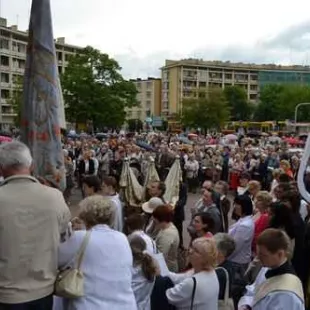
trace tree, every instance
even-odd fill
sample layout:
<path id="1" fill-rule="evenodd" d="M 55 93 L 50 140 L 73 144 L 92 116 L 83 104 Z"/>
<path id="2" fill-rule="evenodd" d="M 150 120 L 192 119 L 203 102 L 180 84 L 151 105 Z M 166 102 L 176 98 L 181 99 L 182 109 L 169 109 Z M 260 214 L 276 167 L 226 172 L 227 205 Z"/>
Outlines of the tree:
<path id="1" fill-rule="evenodd" d="M 279 109 L 280 95 L 283 91 L 284 85 L 276 84 L 269 84 L 271 85 L 266 85 L 262 87 L 260 94 L 260 100 L 257 107 L 254 115 L 254 119 L 258 121 L 276 120 L 280 120 L 282 118 L 279 114 Z"/>
<path id="2" fill-rule="evenodd" d="M 94 127 L 100 129 L 104 127 L 114 128 L 119 127 L 124 123 L 126 115 L 125 108 L 130 108 L 137 105 L 136 97 L 137 93 L 137 89 L 133 83 L 124 79 L 120 72 L 121 68 L 117 62 L 106 54 L 103 54 L 99 51 L 91 47 L 86 47 L 85 49 L 70 58 L 68 66 L 61 78 L 62 85 L 66 109 L 66 116 L 70 122 L 81 123 L 93 122 Z"/>
<path id="3" fill-rule="evenodd" d="M 250 119 L 252 116 L 253 111 L 253 107 L 249 102 L 247 98 L 247 94 L 245 90 L 242 88 L 238 86 L 227 86 L 229 87 L 225 87 L 224 92 L 225 97 L 231 110 L 231 118 L 233 121 L 246 120 Z"/>
<path id="4" fill-rule="evenodd" d="M 14 112 L 16 115 L 14 118 L 14 123 L 16 127 L 20 127 L 21 119 L 21 114 L 23 98 L 22 93 L 23 95 L 23 78 L 22 76 L 18 76 L 18 77 L 14 82 L 14 86 L 12 94 L 10 98 L 9 99 L 9 103 L 12 107 Z"/>
<path id="5" fill-rule="evenodd" d="M 261 90 L 260 97 L 260 101 L 257 107 L 254 118 L 259 121 L 274 120 L 278 121 L 288 119 L 294 119 L 295 112 L 295 108 L 299 103 L 304 102 L 310 102 L 310 86 L 301 84 L 272 84 L 264 86 Z M 305 106 L 299 109 L 298 116 L 298 121 L 307 121 L 310 116 L 310 111 L 309 107 Z"/>
<path id="6" fill-rule="evenodd" d="M 194 128 L 200 127 L 206 131 L 208 129 L 219 128 L 223 126 L 225 122 L 229 120 L 230 114 L 230 110 L 223 91 L 220 89 L 210 89 L 207 94 L 203 93 L 198 94 L 198 97 L 183 100 L 183 109 L 181 119 L 182 124 L 187 127 Z"/>
<path id="7" fill-rule="evenodd" d="M 128 121 L 127 119 L 128 128 L 130 132 L 132 132 L 139 131 L 143 129 L 143 122 L 139 119 L 129 119 Z"/>

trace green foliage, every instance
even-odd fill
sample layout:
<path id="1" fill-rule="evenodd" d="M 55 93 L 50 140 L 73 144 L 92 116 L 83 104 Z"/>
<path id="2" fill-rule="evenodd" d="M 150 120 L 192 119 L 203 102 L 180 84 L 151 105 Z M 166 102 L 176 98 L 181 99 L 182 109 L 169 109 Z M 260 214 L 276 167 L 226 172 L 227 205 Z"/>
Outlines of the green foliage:
<path id="1" fill-rule="evenodd" d="M 22 93 L 23 95 L 23 78 L 24 77 L 20 76 L 14 81 L 14 86 L 12 94 L 8 101 L 11 105 L 16 116 L 14 118 L 14 123 L 16 127 L 20 127 L 21 119 L 21 114 L 23 98 Z"/>
<path id="2" fill-rule="evenodd" d="M 99 51 L 91 47 L 87 47 L 75 56 L 70 57 L 68 66 L 61 78 L 62 87 L 66 106 L 66 117 L 69 121 L 77 123 L 85 123 L 92 121 L 95 127 L 99 128 L 106 127 L 115 128 L 120 126 L 124 123 L 126 115 L 125 108 L 129 108 L 137 105 L 136 97 L 137 93 L 137 89 L 133 83 L 124 79 L 120 72 L 121 68 L 117 62 L 106 54 L 103 54 Z"/>
<path id="3" fill-rule="evenodd" d="M 299 85 L 293 84 L 289 85 L 279 84 L 271 84 L 265 86 L 261 89 L 260 96 L 260 101 L 257 107 L 254 117 L 256 121 L 279 120 L 294 119 L 296 105 L 303 102 L 310 102 L 310 85 Z M 298 111 L 298 121 L 309 121 L 310 115 L 310 106 L 303 106 Z"/>
<path id="4" fill-rule="evenodd" d="M 128 129 L 131 132 L 139 131 L 143 129 L 143 122 L 139 119 L 129 119 L 128 121 L 127 119 Z"/>
<path id="5" fill-rule="evenodd" d="M 234 121 L 245 120 L 249 120 L 252 116 L 253 110 L 254 110 L 252 104 L 248 102 L 247 95 L 246 91 L 242 88 L 238 86 L 228 86 L 230 87 L 225 87 L 224 92 L 225 97 L 231 110 L 231 119 Z"/>
<path id="6" fill-rule="evenodd" d="M 220 89 L 210 89 L 207 95 L 201 93 L 195 98 L 191 98 L 183 100 L 183 108 L 181 120 L 182 124 L 187 127 L 194 128 L 200 127 L 205 130 L 213 128 L 219 128 L 224 125 L 225 122 L 229 120 L 230 114 L 230 110 L 223 91 Z"/>

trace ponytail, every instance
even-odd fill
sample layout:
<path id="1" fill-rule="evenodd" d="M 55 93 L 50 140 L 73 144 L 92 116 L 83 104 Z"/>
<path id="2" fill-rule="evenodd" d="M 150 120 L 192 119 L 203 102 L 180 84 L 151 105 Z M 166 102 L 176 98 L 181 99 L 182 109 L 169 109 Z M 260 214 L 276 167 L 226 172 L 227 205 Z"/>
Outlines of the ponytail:
<path id="1" fill-rule="evenodd" d="M 157 275 L 157 266 L 154 261 L 152 257 L 148 254 L 147 253 L 143 253 L 141 258 L 141 268 L 143 273 L 145 277 L 148 281 L 152 281 L 154 280 L 156 275 Z"/>
<path id="2" fill-rule="evenodd" d="M 143 274 L 148 281 L 153 281 L 158 273 L 157 271 L 158 271 L 157 265 L 153 259 L 146 251 L 146 243 L 141 237 L 136 235 L 133 235 L 129 237 L 129 243 L 132 251 L 133 259 L 133 263 L 135 267 L 140 267 L 142 271 Z"/>

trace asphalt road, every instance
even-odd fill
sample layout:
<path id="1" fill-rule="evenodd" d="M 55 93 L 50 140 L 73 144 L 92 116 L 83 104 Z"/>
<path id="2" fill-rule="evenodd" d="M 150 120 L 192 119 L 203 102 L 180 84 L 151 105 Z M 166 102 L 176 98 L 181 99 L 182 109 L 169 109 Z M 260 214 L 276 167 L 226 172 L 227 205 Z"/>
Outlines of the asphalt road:
<path id="1" fill-rule="evenodd" d="M 191 217 L 190 212 L 190 207 L 197 202 L 197 201 L 200 197 L 200 194 L 194 194 L 190 193 L 188 196 L 188 200 L 187 202 L 185 215 L 186 219 L 184 223 L 183 224 L 183 231 L 184 245 L 186 248 L 190 240 L 189 236 L 187 232 L 187 227 L 189 223 Z M 78 207 L 78 203 L 80 202 L 82 198 L 81 191 L 78 189 L 74 189 L 73 192 L 72 196 L 70 200 L 70 209 L 73 217 L 77 216 L 79 208 Z"/>

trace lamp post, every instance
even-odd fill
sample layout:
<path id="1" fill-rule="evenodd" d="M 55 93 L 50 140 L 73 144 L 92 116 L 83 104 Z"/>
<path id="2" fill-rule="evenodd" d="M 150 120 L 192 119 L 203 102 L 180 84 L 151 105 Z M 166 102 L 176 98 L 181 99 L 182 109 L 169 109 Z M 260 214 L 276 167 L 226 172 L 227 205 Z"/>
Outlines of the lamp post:
<path id="1" fill-rule="evenodd" d="M 310 105 L 310 102 L 306 102 L 304 103 L 300 103 L 296 105 L 295 110 L 295 114 L 294 118 L 295 124 L 295 132 L 297 127 L 296 125 L 297 121 L 298 111 L 299 107 L 303 106 Z"/>

